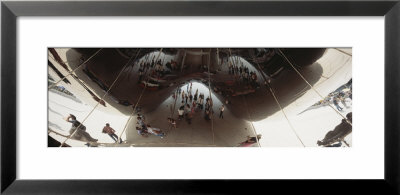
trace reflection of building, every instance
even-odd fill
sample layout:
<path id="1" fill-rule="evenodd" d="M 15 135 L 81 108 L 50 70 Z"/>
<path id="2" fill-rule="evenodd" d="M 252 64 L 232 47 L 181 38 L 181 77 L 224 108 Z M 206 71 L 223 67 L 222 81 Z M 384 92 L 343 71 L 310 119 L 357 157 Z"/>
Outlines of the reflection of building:
<path id="1" fill-rule="evenodd" d="M 93 107 L 100 103 L 96 108 L 99 112 L 108 113 L 129 117 L 132 113 L 132 108 L 138 104 L 141 108 L 143 113 L 164 119 L 170 113 L 174 113 L 173 100 L 168 102 L 178 86 L 183 86 L 191 81 L 203 84 L 215 98 L 214 102 L 231 102 L 225 107 L 235 120 L 231 121 L 225 120 L 224 124 L 215 123 L 213 127 L 205 128 L 213 132 L 212 143 L 205 139 L 204 145 L 232 146 L 246 135 L 254 134 L 255 129 L 250 125 L 249 121 L 259 122 L 281 111 L 270 91 L 272 90 L 281 107 L 287 110 L 288 115 L 310 106 L 320 97 L 308 94 L 310 90 L 308 83 L 319 90 L 321 94 L 326 95 L 334 89 L 348 81 L 351 77 L 351 50 L 339 49 L 244 49 L 237 48 L 233 49 L 224 48 L 158 49 L 132 48 L 112 49 L 77 49 L 55 48 L 49 50 L 49 63 L 55 67 L 49 67 L 49 73 L 56 81 L 67 75 L 70 71 L 75 70 L 73 74 L 67 78 L 70 83 L 62 81 L 61 84 L 89 106 Z M 299 71 L 307 82 L 305 82 L 293 68 Z M 342 69 L 346 69 L 350 74 L 340 74 Z M 172 112 L 165 111 L 161 104 L 169 108 Z M 219 112 L 217 104 L 213 112 Z M 227 131 L 219 129 L 231 129 L 227 137 Z M 239 126 L 244 128 L 235 129 L 235 123 Z M 88 61 L 80 67 L 77 67 L 84 61 Z M 159 116 L 160 111 L 165 112 L 163 116 Z M 199 129 L 204 129 L 204 125 L 200 124 Z M 128 123 L 127 128 L 134 128 Z M 131 135 L 127 135 L 128 141 Z"/>

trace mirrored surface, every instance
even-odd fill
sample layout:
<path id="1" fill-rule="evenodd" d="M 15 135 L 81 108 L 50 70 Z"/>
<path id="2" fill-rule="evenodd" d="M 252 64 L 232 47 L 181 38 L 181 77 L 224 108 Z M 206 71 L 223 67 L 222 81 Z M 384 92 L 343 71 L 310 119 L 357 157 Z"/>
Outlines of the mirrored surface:
<path id="1" fill-rule="evenodd" d="M 76 147 L 351 147 L 352 143 L 352 48 L 347 48 L 48 48 L 48 147 Z"/>

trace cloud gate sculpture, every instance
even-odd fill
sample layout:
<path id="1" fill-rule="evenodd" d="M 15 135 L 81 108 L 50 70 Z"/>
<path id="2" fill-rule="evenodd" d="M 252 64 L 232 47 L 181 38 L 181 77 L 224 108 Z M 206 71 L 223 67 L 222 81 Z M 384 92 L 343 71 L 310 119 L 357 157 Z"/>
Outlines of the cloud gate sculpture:
<path id="1" fill-rule="evenodd" d="M 48 147 L 73 147 L 78 146 L 87 147 L 288 147 L 352 147 L 352 48 L 346 48 L 48 48 Z"/>

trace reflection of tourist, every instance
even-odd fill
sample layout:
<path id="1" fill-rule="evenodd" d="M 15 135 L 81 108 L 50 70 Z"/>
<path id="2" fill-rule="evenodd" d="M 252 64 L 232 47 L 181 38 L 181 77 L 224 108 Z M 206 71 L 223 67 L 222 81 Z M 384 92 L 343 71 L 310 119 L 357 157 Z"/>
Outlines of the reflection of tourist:
<path id="1" fill-rule="evenodd" d="M 97 142 L 98 140 L 91 137 L 86 131 L 86 127 L 78 121 L 74 115 L 70 114 L 66 119 L 66 121 L 72 123 L 72 125 L 70 131 L 69 130 L 70 135 L 74 134 L 71 138 L 87 141 L 92 142 Z"/>
<path id="2" fill-rule="evenodd" d="M 179 120 L 183 119 L 184 111 L 184 106 L 181 106 L 178 110 L 178 118 Z"/>
<path id="3" fill-rule="evenodd" d="M 344 141 L 344 138 L 349 134 L 352 132 L 352 125 L 350 124 L 352 121 L 352 114 L 351 112 L 346 115 L 347 119 L 342 119 L 342 122 L 334 128 L 334 130 L 328 132 L 325 136 L 323 140 L 317 141 L 317 145 L 320 146 L 327 146 L 332 144 L 336 142 Z"/>
<path id="4" fill-rule="evenodd" d="M 345 101 L 344 94 L 341 98 L 340 96 L 340 100 L 343 105 L 347 108 L 348 108 L 348 107 Z"/>
<path id="5" fill-rule="evenodd" d="M 247 136 L 247 140 L 239 144 L 241 145 L 238 146 L 243 147 L 247 147 L 251 146 L 256 143 L 257 143 L 257 140 L 260 140 L 262 135 L 260 134 L 258 134 L 257 137 L 253 137 Z"/>
<path id="6" fill-rule="evenodd" d="M 224 105 L 223 104 L 220 108 L 220 113 L 219 118 L 222 118 L 223 120 L 223 114 L 225 107 L 224 109 Z"/>
<path id="7" fill-rule="evenodd" d="M 340 107 L 338 103 L 338 98 L 334 97 L 333 99 L 333 103 L 339 111 L 342 111 L 344 109 Z"/>
<path id="8" fill-rule="evenodd" d="M 146 124 L 145 126 L 144 119 L 142 117 L 138 116 L 137 119 L 137 124 L 141 126 L 139 127 L 145 128 Z"/>
<path id="9" fill-rule="evenodd" d="M 139 135 L 143 136 L 144 137 L 148 137 L 148 132 L 145 130 L 139 127 L 136 127 L 136 129 Z"/>
<path id="10" fill-rule="evenodd" d="M 206 120 L 211 120 L 210 114 L 210 110 L 207 108 L 205 110 L 205 116 L 204 116 Z"/>
<path id="11" fill-rule="evenodd" d="M 194 96 L 194 101 L 197 102 L 198 96 L 198 90 L 197 88 Z"/>
<path id="12" fill-rule="evenodd" d="M 109 123 L 106 123 L 106 126 L 103 128 L 102 133 L 107 133 L 117 144 L 118 140 L 118 136 L 115 134 L 115 130 L 112 128 L 111 128 Z M 120 143 L 122 143 L 122 139 L 120 139 Z"/>
<path id="13" fill-rule="evenodd" d="M 147 132 L 157 136 L 160 136 L 162 139 L 165 135 L 165 133 L 163 133 L 159 128 L 151 127 L 148 123 L 147 128 Z"/>
<path id="14" fill-rule="evenodd" d="M 176 122 L 174 119 L 170 118 L 167 119 L 170 125 L 176 129 L 177 129 Z"/>

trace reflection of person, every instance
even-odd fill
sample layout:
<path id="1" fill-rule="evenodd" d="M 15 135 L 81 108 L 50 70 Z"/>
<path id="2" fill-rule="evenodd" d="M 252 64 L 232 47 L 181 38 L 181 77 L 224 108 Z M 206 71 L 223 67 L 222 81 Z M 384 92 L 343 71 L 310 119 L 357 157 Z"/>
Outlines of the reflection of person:
<path id="1" fill-rule="evenodd" d="M 223 104 L 220 108 L 220 113 L 219 118 L 222 118 L 223 119 L 224 106 Z"/>
<path id="2" fill-rule="evenodd" d="M 343 141 L 344 141 L 345 145 L 346 143 L 344 140 L 345 137 L 352 132 L 352 125 L 349 123 L 352 123 L 352 114 L 351 112 L 346 115 L 347 119 L 342 119 L 342 122 L 334 128 L 334 130 L 328 132 L 325 136 L 323 140 L 321 140 L 317 141 L 317 145 L 320 146 L 327 146 L 332 144 L 333 143 Z"/>
<path id="3" fill-rule="evenodd" d="M 146 124 L 145 126 L 144 119 L 141 118 L 143 117 L 138 116 L 137 119 L 137 124 L 139 124 L 141 128 L 145 128 Z"/>
<path id="4" fill-rule="evenodd" d="M 334 97 L 333 99 L 333 103 L 339 111 L 342 111 L 343 108 L 340 107 L 338 103 L 338 98 Z"/>
<path id="5" fill-rule="evenodd" d="M 260 140 L 262 135 L 260 134 L 258 134 L 257 137 L 253 137 L 247 136 L 247 140 L 239 144 L 241 145 L 238 146 L 243 147 L 247 147 L 251 146 L 256 143 L 257 143 L 257 140 Z"/>
<path id="6" fill-rule="evenodd" d="M 176 121 L 174 119 L 170 118 L 167 119 L 170 125 L 176 129 L 177 128 L 176 125 Z"/>
<path id="7" fill-rule="evenodd" d="M 160 136 L 162 138 L 166 135 L 158 128 L 152 127 L 148 124 L 147 127 L 147 132 L 157 136 Z"/>
<path id="8" fill-rule="evenodd" d="M 115 133 L 115 130 L 112 128 L 111 128 L 109 123 L 106 123 L 106 126 L 103 128 L 102 133 L 106 133 L 116 142 L 118 142 L 118 137 Z M 120 139 L 120 143 L 122 143 L 122 139 Z"/>
<path id="9" fill-rule="evenodd" d="M 258 134 L 257 137 L 253 137 L 247 136 L 247 138 L 246 142 L 249 143 L 256 143 L 258 139 L 259 140 L 260 140 L 262 135 L 260 134 Z"/>
<path id="10" fill-rule="evenodd" d="M 179 120 L 183 119 L 184 111 L 184 106 L 182 105 L 178 110 L 178 116 L 179 114 L 178 120 Z"/>
<path id="11" fill-rule="evenodd" d="M 136 129 L 139 135 L 143 136 L 144 137 L 148 137 L 147 133 L 148 135 L 148 132 L 147 131 L 139 127 L 136 127 Z"/>
<path id="12" fill-rule="evenodd" d="M 71 138 L 77 139 L 79 140 L 83 140 L 91 142 L 97 142 L 98 140 L 91 137 L 86 131 L 86 127 L 78 121 L 74 115 L 70 114 L 66 119 L 66 121 L 72 123 L 72 125 L 70 131 L 69 130 L 70 135 L 74 134 Z"/>

